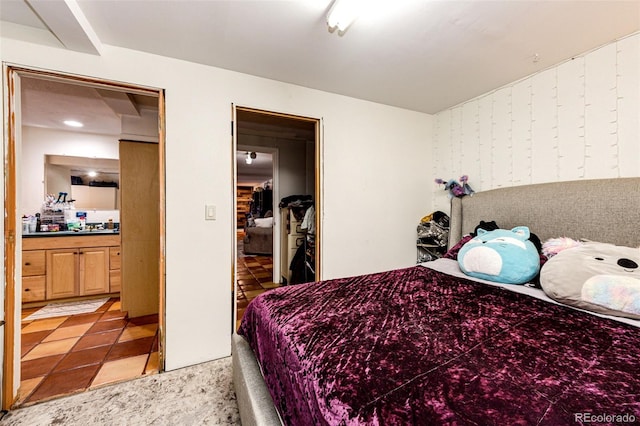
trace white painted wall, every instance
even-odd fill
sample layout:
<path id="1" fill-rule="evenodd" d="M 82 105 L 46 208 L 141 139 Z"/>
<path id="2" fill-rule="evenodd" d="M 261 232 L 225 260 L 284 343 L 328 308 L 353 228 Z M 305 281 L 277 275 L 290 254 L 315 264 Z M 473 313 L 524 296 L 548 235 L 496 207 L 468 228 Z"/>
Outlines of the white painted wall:
<path id="1" fill-rule="evenodd" d="M 232 326 L 231 280 L 232 246 L 235 242 L 235 209 L 232 202 L 232 148 L 230 132 L 231 104 L 324 119 L 323 160 L 321 167 L 323 181 L 322 276 L 328 278 L 372 272 L 413 265 L 415 261 L 415 227 L 420 217 L 430 211 L 431 173 L 431 116 L 201 65 L 105 45 L 103 55 L 99 57 L 3 38 L 1 60 L 16 64 L 166 89 L 166 111 L 166 368 L 170 370 L 229 355 Z M 217 205 L 217 221 L 204 221 L 204 204 Z"/>
<path id="2" fill-rule="evenodd" d="M 635 34 L 559 65 L 437 114 L 435 120 L 434 142 L 432 146 L 433 164 L 433 178 L 458 178 L 464 174 L 469 175 L 471 187 L 477 191 L 501 187 L 553 181 L 640 176 L 640 45 L 640 34 Z M 450 211 L 446 191 L 438 190 L 433 193 L 433 205 L 435 209 Z M 435 183 L 430 183 L 430 188 L 439 188 Z"/>
<path id="3" fill-rule="evenodd" d="M 325 115 L 324 125 L 323 170 L 323 248 L 322 255 L 324 278 L 334 278 L 407 266 L 416 262 L 416 227 L 421 217 L 433 211 L 428 202 L 432 180 L 429 172 L 432 168 L 430 154 L 432 116 L 373 104 L 365 111 L 361 111 L 361 101 L 344 97 L 339 109 Z M 415 140 L 421 140 L 423 147 L 413 145 Z"/>

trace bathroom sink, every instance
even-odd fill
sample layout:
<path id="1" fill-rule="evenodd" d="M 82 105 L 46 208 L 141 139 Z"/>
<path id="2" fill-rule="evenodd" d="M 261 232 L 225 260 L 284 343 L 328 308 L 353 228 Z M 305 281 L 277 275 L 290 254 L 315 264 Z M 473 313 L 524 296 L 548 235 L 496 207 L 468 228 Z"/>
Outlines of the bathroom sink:
<path id="1" fill-rule="evenodd" d="M 86 229 L 88 230 L 72 231 L 61 231 L 68 234 L 109 234 L 118 233 L 118 229 L 105 229 L 101 230 L 93 229 L 95 230 L 90 230 Z"/>
<path id="2" fill-rule="evenodd" d="M 107 229 L 103 230 L 91 230 L 69 231 L 60 231 L 46 232 L 28 233 L 21 235 L 24 237 L 44 237 L 67 236 L 95 235 L 106 235 L 119 234 L 119 229 Z"/>

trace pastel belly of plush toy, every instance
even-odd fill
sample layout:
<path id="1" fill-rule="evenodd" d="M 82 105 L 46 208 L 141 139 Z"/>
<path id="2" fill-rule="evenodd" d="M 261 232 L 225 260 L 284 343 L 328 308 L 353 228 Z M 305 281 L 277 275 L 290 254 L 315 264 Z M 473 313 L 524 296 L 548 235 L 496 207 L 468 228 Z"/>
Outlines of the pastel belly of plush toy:
<path id="1" fill-rule="evenodd" d="M 598 305 L 605 308 L 637 315 L 640 315 L 640 279 L 636 277 L 615 275 L 595 275 L 584 282 L 582 289 L 581 296 L 583 301 Z"/>
<path id="2" fill-rule="evenodd" d="M 458 262 L 461 269 L 466 275 L 502 283 L 523 284 L 532 280 L 538 273 L 540 266 L 540 258 L 538 252 L 533 243 L 529 240 L 530 232 L 527 226 L 520 226 L 510 230 L 500 229 L 489 231 L 478 229 L 478 235 L 463 246 L 458 253 Z"/>

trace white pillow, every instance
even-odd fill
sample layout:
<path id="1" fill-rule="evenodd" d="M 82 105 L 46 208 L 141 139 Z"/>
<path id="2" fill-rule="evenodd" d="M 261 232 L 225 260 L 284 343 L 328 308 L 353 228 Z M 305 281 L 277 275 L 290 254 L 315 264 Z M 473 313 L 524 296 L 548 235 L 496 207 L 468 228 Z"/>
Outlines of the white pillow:
<path id="1" fill-rule="evenodd" d="M 258 218 L 254 219 L 257 228 L 258 227 L 265 228 L 269 228 L 273 226 L 273 217 L 269 217 L 267 218 Z"/>

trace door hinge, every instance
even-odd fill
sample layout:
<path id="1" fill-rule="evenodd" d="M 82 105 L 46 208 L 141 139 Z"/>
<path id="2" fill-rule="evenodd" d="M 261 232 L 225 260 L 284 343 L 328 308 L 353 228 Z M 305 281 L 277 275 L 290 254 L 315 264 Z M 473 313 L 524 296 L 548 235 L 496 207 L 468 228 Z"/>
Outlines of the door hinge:
<path id="1" fill-rule="evenodd" d="M 235 122 L 231 121 L 231 136 L 234 136 L 234 123 Z"/>

